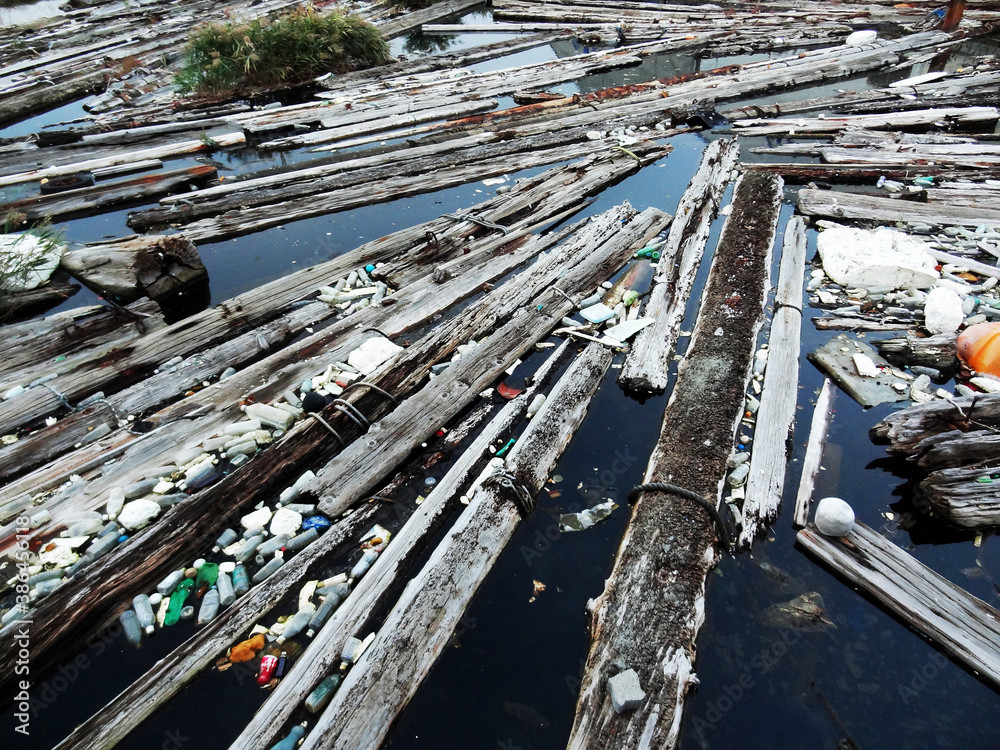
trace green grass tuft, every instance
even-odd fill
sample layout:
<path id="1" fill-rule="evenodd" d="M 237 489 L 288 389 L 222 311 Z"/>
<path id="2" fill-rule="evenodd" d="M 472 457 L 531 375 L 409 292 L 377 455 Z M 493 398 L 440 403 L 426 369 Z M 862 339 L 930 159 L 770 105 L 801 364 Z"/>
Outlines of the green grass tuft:
<path id="1" fill-rule="evenodd" d="M 248 21 L 211 24 L 196 31 L 188 44 L 186 62 L 178 77 L 180 91 L 216 96 L 298 84 L 328 72 L 340 73 L 386 63 L 391 59 L 387 45 L 377 28 L 355 16 L 343 16 L 336 13 L 320 13 L 310 6 L 301 6 L 287 14 L 272 20 L 265 16 Z"/>

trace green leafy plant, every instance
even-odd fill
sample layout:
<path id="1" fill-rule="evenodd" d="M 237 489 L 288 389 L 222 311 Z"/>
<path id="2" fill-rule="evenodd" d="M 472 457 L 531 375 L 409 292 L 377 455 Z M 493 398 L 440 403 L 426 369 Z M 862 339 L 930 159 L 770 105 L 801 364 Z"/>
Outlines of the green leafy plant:
<path id="1" fill-rule="evenodd" d="M 291 12 L 272 20 L 266 16 L 247 21 L 210 24 L 196 31 L 188 44 L 186 62 L 178 77 L 180 91 L 218 96 L 253 90 L 268 89 L 300 83 L 327 72 L 339 73 L 385 63 L 391 60 L 387 45 L 378 29 L 358 17 L 329 13 L 320 13 L 310 6 L 301 6 Z"/>
<path id="2" fill-rule="evenodd" d="M 0 299 L 26 286 L 31 279 L 47 268 L 51 268 L 57 253 L 64 243 L 61 229 L 54 229 L 49 218 L 20 233 L 14 234 L 12 230 L 26 223 L 24 215 L 11 211 L 3 217 L 3 235 L 0 239 Z"/>

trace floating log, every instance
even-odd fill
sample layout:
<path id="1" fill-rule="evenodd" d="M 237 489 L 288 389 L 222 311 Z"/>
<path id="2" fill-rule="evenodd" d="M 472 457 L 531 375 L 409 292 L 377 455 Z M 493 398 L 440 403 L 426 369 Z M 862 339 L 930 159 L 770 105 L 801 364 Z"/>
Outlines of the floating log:
<path id="1" fill-rule="evenodd" d="M 437 2 L 428 7 L 415 10 L 409 9 L 388 20 L 382 20 L 378 23 L 378 27 L 385 39 L 392 39 L 420 28 L 423 24 L 465 11 L 479 4 L 480 0 L 447 0 L 443 2 Z"/>
<path id="2" fill-rule="evenodd" d="M 12 211 L 23 215 L 27 221 L 47 217 L 57 217 L 101 209 L 121 203 L 143 200 L 200 185 L 216 178 L 217 168 L 207 165 L 199 165 L 156 174 L 102 184 L 55 194 L 24 199 L 0 205 L 0 212 L 6 213 Z M 143 162 L 145 170 L 151 162 Z"/>
<path id="3" fill-rule="evenodd" d="M 894 130 L 943 122 L 961 124 L 994 122 L 1000 118 L 1000 111 L 993 107 L 961 107 L 957 108 L 939 108 L 854 116 L 827 116 L 822 118 L 772 119 L 749 119 L 733 123 L 733 127 L 739 134 L 751 136 L 799 135 L 808 134 L 820 135 L 838 133 L 850 128 L 862 128 L 872 130 Z"/>
<path id="4" fill-rule="evenodd" d="M 674 747 L 678 737 L 682 702 L 693 681 L 694 642 L 704 617 L 705 578 L 716 561 L 716 532 L 707 516 L 691 500 L 668 494 L 647 492 L 637 500 L 610 577 L 591 609 L 591 646 L 568 748 Z M 644 482 L 668 482 L 698 493 L 717 505 L 735 430 L 743 414 L 746 379 L 762 314 L 782 191 L 781 178 L 753 173 L 740 178 L 735 189 L 733 207 L 714 255 L 698 321 L 665 413 L 660 438 L 647 466 Z M 647 699 L 634 711 L 616 715 L 604 685 L 612 667 L 634 668 Z M 731 302 L 739 297 L 739 315 L 732 315 Z M 670 545 L 648 543 L 650 539 L 673 539 Z"/>
<path id="5" fill-rule="evenodd" d="M 974 529 L 992 528 L 1000 525 L 1000 503 L 997 496 L 998 470 L 996 466 L 973 465 L 952 467 L 932 471 L 919 483 L 919 495 L 928 502 L 934 514 L 961 528 Z M 989 463 L 997 464 L 995 459 Z"/>
<path id="6" fill-rule="evenodd" d="M 56 306 L 75 294 L 80 289 L 80 285 L 64 282 L 51 282 L 31 290 L 11 292 L 7 291 L 0 293 L 0 315 L 6 319 L 23 316 Z"/>
<path id="7" fill-rule="evenodd" d="M 836 165 L 762 162 L 760 163 L 745 163 L 740 166 L 745 171 L 765 171 L 781 175 L 788 184 L 803 184 L 814 181 L 821 181 L 845 184 L 874 184 L 880 176 L 897 181 L 907 181 L 920 176 L 940 177 L 946 179 L 955 179 L 967 176 L 969 172 L 960 172 L 947 167 L 928 167 L 924 166 L 911 168 L 898 166 L 880 167 L 858 164 L 840 164 Z M 986 179 L 997 179 L 1000 175 L 1000 170 L 981 169 L 976 172 L 976 176 Z"/>
<path id="8" fill-rule="evenodd" d="M 957 350 L 957 333 L 945 333 L 921 338 L 909 332 L 905 337 L 879 340 L 871 342 L 886 359 L 902 365 L 916 365 L 934 368 L 940 370 L 950 370 L 958 365 Z"/>
<path id="9" fill-rule="evenodd" d="M 388 731 L 393 719 L 403 710 L 445 647 L 472 598 L 527 512 L 523 504 L 530 506 L 586 414 L 589 403 L 611 364 L 612 353 L 603 346 L 591 344 L 556 384 L 552 392 L 511 451 L 500 476 L 485 481 L 450 532 L 392 610 L 374 640 L 351 671 L 306 738 L 303 750 L 346 747 L 378 748 Z"/>
<path id="10" fill-rule="evenodd" d="M 414 553 L 419 551 L 431 530 L 440 523 L 445 512 L 452 507 L 458 493 L 481 473 L 490 455 L 488 449 L 520 423 L 535 395 L 547 387 L 551 376 L 572 354 L 569 343 L 565 342 L 542 366 L 535 375 L 531 386 L 504 406 L 439 482 L 346 600 L 316 635 L 306 651 L 261 707 L 241 734 L 231 745 L 235 748 L 269 747 L 307 695 L 329 673 L 337 668 L 342 646 L 384 602 L 388 593 L 397 588 L 401 578 L 406 575 Z"/>
<path id="11" fill-rule="evenodd" d="M 941 204 L 923 204 L 910 201 L 902 201 L 882 197 L 824 190 L 802 189 L 799 193 L 797 207 L 802 214 L 840 219 L 866 219 L 892 223 L 902 221 L 931 223 L 947 226 L 1000 226 L 1000 210 L 973 209 L 959 206 L 948 206 Z"/>
<path id="12" fill-rule="evenodd" d="M 777 517 L 782 497 L 788 460 L 791 454 L 798 392 L 798 365 L 800 350 L 803 289 L 807 243 L 805 221 L 796 215 L 786 226 L 770 333 L 765 377 L 758 411 L 745 498 L 741 510 L 743 525 L 737 544 L 743 548 L 751 546 L 756 536 Z"/>
<path id="13" fill-rule="evenodd" d="M 164 235 L 126 238 L 112 242 L 88 245 L 82 248 L 70 250 L 63 254 L 59 265 L 86 285 L 103 296 L 119 301 L 130 302 L 144 295 L 156 301 L 172 296 L 196 282 L 207 278 L 207 272 L 194 243 L 180 235 Z"/>
<path id="14" fill-rule="evenodd" d="M 666 240 L 662 246 L 651 293 L 644 314 L 655 322 L 641 331 L 633 342 L 619 377 L 619 382 L 626 388 L 648 391 L 661 391 L 665 389 L 677 335 L 708 238 L 712 223 L 716 217 L 723 194 L 731 179 L 738 158 L 739 146 L 734 139 L 714 141 L 705 150 L 700 166 L 680 201 Z"/>
<path id="15" fill-rule="evenodd" d="M 421 441 L 429 413 L 435 425 L 442 423 L 469 401 L 468 396 L 451 397 L 469 383 L 481 390 L 570 310 L 570 303 L 548 291 L 556 280 L 568 294 L 583 294 L 622 265 L 633 247 L 609 241 L 599 253 L 591 242 L 573 254 L 552 253 L 545 264 L 548 272 L 534 268 L 503 287 L 503 291 L 487 295 L 407 349 L 385 371 L 369 380 L 401 399 L 424 381 L 430 364 L 450 354 L 459 342 L 481 338 L 500 320 L 509 320 L 488 339 L 476 357 L 464 358 L 424 388 L 428 401 L 417 397 L 405 412 L 424 415 L 403 434 L 394 433 L 384 421 L 374 423 L 364 440 L 350 443 L 346 449 L 374 468 L 347 472 L 357 488 L 369 481 L 378 482 L 392 466 L 384 460 L 402 448 L 404 454 Z M 181 503 L 127 543 L 90 566 L 39 604 L 32 614 L 35 622 L 46 622 L 45 630 L 31 629 L 34 665 L 40 674 L 53 665 L 59 654 L 73 649 L 103 617 L 109 600 L 140 593 L 198 550 L 199 543 L 244 512 L 288 476 L 291 467 L 336 451 L 328 432 L 310 419 L 295 425 L 279 442 L 257 455 L 249 466 L 200 491 L 196 502 Z M 374 422 L 390 409 L 382 395 L 366 392 L 351 401 Z M 353 439 L 359 428 L 334 408 L 324 416 L 339 433 Z M 360 499 L 339 488 L 337 501 L 320 503 L 328 512 L 333 505 L 343 509 Z M 646 229 L 660 230 L 664 217 L 646 214 L 637 238 L 644 239 Z M 0 632 L 0 643 L 12 638 L 11 628 Z M 334 359 L 345 356 L 353 348 L 329 353 Z M 323 486 L 323 473 L 313 481 L 311 489 Z M 618 223 L 618 235 L 626 234 Z M 394 420 L 406 424 L 405 416 Z M 6 668 L 0 675 L 13 675 Z"/>
<path id="16" fill-rule="evenodd" d="M 825 378 L 814 408 L 809 437 L 803 462 L 803 467 L 797 494 L 793 518 L 793 526 L 800 528 L 807 524 L 811 501 L 817 476 L 820 470 L 830 422 L 832 417 L 836 391 L 833 382 L 829 377 Z"/>
<path id="17" fill-rule="evenodd" d="M 798 542 L 823 563 L 851 583 L 862 588 L 890 612 L 935 642 L 952 657 L 995 685 L 1000 687 L 1000 612 L 939 575 L 860 522 L 855 522 L 854 530 L 844 539 L 825 537 L 810 527 L 800 530 L 797 535 Z"/>
<path id="18" fill-rule="evenodd" d="M 888 415 L 870 429 L 869 434 L 873 441 L 888 441 L 887 452 L 893 455 L 906 456 L 916 455 L 922 442 L 929 437 L 958 430 L 966 432 L 977 427 L 984 428 L 1000 427 L 1000 394 L 977 394 L 977 395 L 917 404 Z"/>

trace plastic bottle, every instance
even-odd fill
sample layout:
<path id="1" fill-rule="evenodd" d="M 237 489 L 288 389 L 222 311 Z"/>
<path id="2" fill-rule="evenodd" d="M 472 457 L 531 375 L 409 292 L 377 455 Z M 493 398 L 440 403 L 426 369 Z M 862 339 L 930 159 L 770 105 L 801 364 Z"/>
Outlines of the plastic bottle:
<path id="1" fill-rule="evenodd" d="M 349 578 L 356 580 L 364 575 L 378 557 L 378 553 L 370 549 L 364 551 L 362 558 L 354 565 L 349 574 Z"/>
<path id="2" fill-rule="evenodd" d="M 334 595 L 338 596 L 342 602 L 350 593 L 350 585 L 345 581 L 324 586 L 318 587 L 315 593 L 320 596 L 327 597 Z"/>
<path id="3" fill-rule="evenodd" d="M 538 394 L 533 399 L 527 410 L 526 415 L 529 419 L 535 416 L 541 408 L 545 400 L 545 394 Z"/>
<path id="4" fill-rule="evenodd" d="M 125 500 L 125 492 L 123 487 L 115 487 L 110 490 L 105 510 L 110 519 L 116 519 L 123 507 Z"/>
<path id="5" fill-rule="evenodd" d="M 282 548 L 289 541 L 290 537 L 288 534 L 281 534 L 264 542 L 258 547 L 257 552 L 265 558 L 269 557 Z"/>
<path id="6" fill-rule="evenodd" d="M 276 666 L 275 675 L 276 677 L 280 678 L 284 676 L 287 660 L 287 652 L 282 651 L 278 659 L 277 668 Z"/>
<path id="7" fill-rule="evenodd" d="M 278 645 L 282 644 L 287 640 L 297 635 L 307 628 L 315 612 L 315 608 L 311 604 L 301 609 L 290 619 L 286 622 L 282 633 L 277 639 Z"/>
<path id="8" fill-rule="evenodd" d="M 147 635 L 151 635 L 155 632 L 154 621 L 154 615 L 149 597 L 144 594 L 136 596 L 133 600 L 133 606 L 137 616 L 139 624 L 145 631 Z"/>
<path id="9" fill-rule="evenodd" d="M 94 561 L 93 555 L 88 554 L 84 554 L 74 563 L 66 569 L 66 575 L 72 577 L 82 570 Z"/>
<path id="10" fill-rule="evenodd" d="M 297 535 L 284 544 L 284 549 L 288 552 L 294 552 L 302 549 L 320 537 L 317 529 L 312 528 Z"/>
<path id="11" fill-rule="evenodd" d="M 42 581 L 35 586 L 34 593 L 36 598 L 41 598 L 51 593 L 62 584 L 62 580 L 58 579 L 51 579 Z"/>
<path id="12" fill-rule="evenodd" d="M 200 589 L 204 585 L 212 586 L 216 585 L 219 573 L 219 564 L 203 562 L 203 564 L 197 567 L 198 571 L 195 585 L 196 589 Z"/>
<path id="13" fill-rule="evenodd" d="M 260 583 L 275 573 L 284 563 L 284 559 L 281 557 L 275 557 L 263 567 L 255 573 L 252 579 L 253 583 L 256 584 Z"/>
<path id="14" fill-rule="evenodd" d="M 165 626 L 173 625 L 179 620 L 181 612 L 194 584 L 194 580 L 185 578 L 178 583 L 170 595 L 169 603 L 164 621 Z"/>
<path id="15" fill-rule="evenodd" d="M 257 548 L 262 544 L 265 539 L 264 534 L 258 534 L 245 541 L 241 548 L 236 552 L 235 557 L 238 562 L 243 563 L 252 558 L 256 553 Z"/>
<path id="16" fill-rule="evenodd" d="M 288 735 L 270 748 L 270 750 L 295 750 L 298 740 L 305 736 L 307 724 L 304 722 L 292 728 Z"/>
<path id="17" fill-rule="evenodd" d="M 102 521 L 94 519 L 88 519 L 75 522 L 69 527 L 65 533 L 65 537 L 72 537 L 89 536 L 98 532 L 102 527 Z"/>
<path id="18" fill-rule="evenodd" d="M 305 707 L 307 711 L 313 714 L 319 713 L 326 705 L 332 697 L 339 685 L 342 679 L 342 674 L 333 674 L 324 679 L 309 695 L 305 702 Z"/>
<path id="19" fill-rule="evenodd" d="M 212 587 L 203 597 L 198 614 L 197 622 L 200 626 L 214 620 L 218 612 L 220 604 L 220 595 L 217 587 Z"/>
<path id="20" fill-rule="evenodd" d="M 239 535 L 231 528 L 224 529 L 224 531 L 216 541 L 212 552 L 217 552 L 233 544 L 239 539 Z"/>
<path id="21" fill-rule="evenodd" d="M 117 535 L 110 534 L 106 536 L 97 538 L 87 549 L 87 553 L 94 560 L 98 559 L 106 554 L 119 544 L 120 537 Z"/>
<path id="22" fill-rule="evenodd" d="M 27 581 L 30 588 L 44 581 L 51 580 L 60 579 L 64 577 L 65 573 L 62 569 L 53 569 L 38 573 L 29 577 Z"/>
<path id="23" fill-rule="evenodd" d="M 127 641 L 135 647 L 141 646 L 142 632 L 136 613 L 130 609 L 124 612 L 120 615 L 119 620 L 123 628 Z"/>
<path id="24" fill-rule="evenodd" d="M 220 571 L 216 583 L 218 587 L 221 607 L 228 607 L 235 601 L 236 597 L 232 581 L 229 575 Z"/>
<path id="25" fill-rule="evenodd" d="M 99 530 L 98 537 L 104 537 L 111 534 L 115 534 L 116 536 L 121 532 L 121 528 L 116 521 L 112 520 Z"/>
<path id="26" fill-rule="evenodd" d="M 183 570 L 176 570 L 167 576 L 157 587 L 157 592 L 163 596 L 167 596 L 171 594 L 184 577 L 184 574 Z"/>
<path id="27" fill-rule="evenodd" d="M 307 633 L 307 637 L 313 637 L 316 631 L 320 629 L 325 621 L 340 604 L 340 597 L 335 594 L 331 594 L 326 597 L 309 622 Z"/>
<path id="28" fill-rule="evenodd" d="M 249 591 L 250 583 L 248 574 L 244 565 L 238 563 L 233 572 L 233 586 L 234 592 L 238 598 Z"/>

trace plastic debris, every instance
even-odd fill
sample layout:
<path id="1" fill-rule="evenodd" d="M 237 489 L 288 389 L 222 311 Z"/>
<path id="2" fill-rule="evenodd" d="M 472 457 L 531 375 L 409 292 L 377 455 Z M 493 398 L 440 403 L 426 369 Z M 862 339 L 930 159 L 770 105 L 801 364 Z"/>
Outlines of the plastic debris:
<path id="1" fill-rule="evenodd" d="M 847 535 L 853 529 L 855 518 L 854 512 L 850 505 L 840 498 L 828 497 L 820 500 L 816 508 L 815 523 L 818 530 L 825 535 L 829 536 L 840 537 Z"/>
<path id="2" fill-rule="evenodd" d="M 925 318 L 924 327 L 932 334 L 955 332 L 962 324 L 964 319 L 962 299 L 956 292 L 946 288 L 936 287 L 928 293 L 924 309 Z"/>
<path id="3" fill-rule="evenodd" d="M 339 686 L 343 676 L 339 674 L 333 674 L 324 679 L 309 695 L 305 702 L 305 707 L 307 711 L 313 714 L 319 713 L 327 704 Z"/>
<path id="4" fill-rule="evenodd" d="M 613 501 L 609 500 L 577 513 L 561 514 L 559 518 L 559 528 L 561 532 L 569 532 L 585 530 L 606 519 L 618 506 Z"/>
<path id="5" fill-rule="evenodd" d="M 792 628 L 805 631 L 822 631 L 837 626 L 826 616 L 823 600 L 820 594 L 816 592 L 807 592 L 786 603 L 775 604 L 765 609 L 760 618 L 763 623 L 773 628 Z"/>
<path id="6" fill-rule="evenodd" d="M 640 707 L 646 699 L 646 693 L 642 690 L 637 672 L 633 669 L 628 669 L 608 679 L 607 684 L 613 707 L 616 713 L 620 713 Z"/>
<path id="7" fill-rule="evenodd" d="M 580 310 L 580 315 L 589 322 L 595 324 L 601 323 L 614 317 L 614 311 L 602 303 L 598 302 L 599 303 L 591 305 Z"/>

